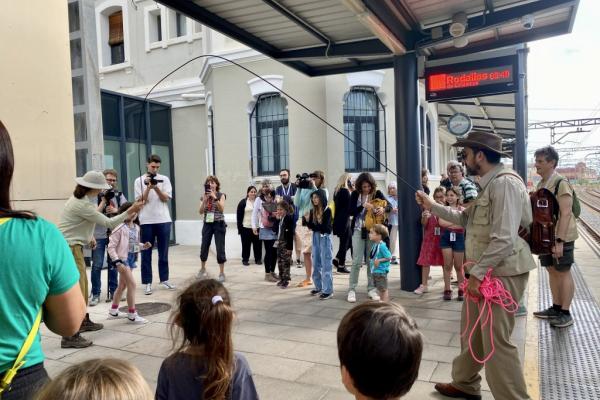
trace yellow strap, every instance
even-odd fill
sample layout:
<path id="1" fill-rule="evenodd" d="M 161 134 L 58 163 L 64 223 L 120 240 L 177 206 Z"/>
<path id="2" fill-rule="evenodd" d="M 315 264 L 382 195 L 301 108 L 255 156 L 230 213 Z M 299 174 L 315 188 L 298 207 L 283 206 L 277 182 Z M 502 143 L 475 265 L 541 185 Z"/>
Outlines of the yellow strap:
<path id="1" fill-rule="evenodd" d="M 0 218 L 0 225 L 1 225 L 9 221 L 12 218 Z"/>
<path id="2" fill-rule="evenodd" d="M 26 339 L 23 344 L 19 353 L 12 367 L 8 370 L 6 372 L 4 376 L 0 382 L 0 394 L 7 389 L 10 385 L 17 372 L 26 362 L 25 357 L 29 351 L 35 339 L 41 322 L 42 314 L 41 308 L 38 313 L 34 323 Z"/>

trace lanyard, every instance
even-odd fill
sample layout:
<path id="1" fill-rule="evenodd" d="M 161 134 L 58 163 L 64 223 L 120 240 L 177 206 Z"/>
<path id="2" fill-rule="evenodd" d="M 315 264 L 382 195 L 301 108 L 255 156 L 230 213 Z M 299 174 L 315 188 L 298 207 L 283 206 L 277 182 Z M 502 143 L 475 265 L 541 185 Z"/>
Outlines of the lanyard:
<path id="1" fill-rule="evenodd" d="M 287 192 L 284 185 L 280 186 L 282 187 L 282 190 L 283 196 L 288 196 L 289 198 L 291 191 L 292 185 L 290 184 L 288 184 L 288 187 Z"/>

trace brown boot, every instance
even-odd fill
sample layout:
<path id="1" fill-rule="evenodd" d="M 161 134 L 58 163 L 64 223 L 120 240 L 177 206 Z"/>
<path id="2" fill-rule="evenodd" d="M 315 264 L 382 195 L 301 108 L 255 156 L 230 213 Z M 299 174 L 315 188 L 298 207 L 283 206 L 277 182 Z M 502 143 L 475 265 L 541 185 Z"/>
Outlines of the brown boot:
<path id="1" fill-rule="evenodd" d="M 481 400 L 481 395 L 475 395 L 466 393 L 456 388 L 452 384 L 446 383 L 437 383 L 434 388 L 441 394 L 448 397 L 455 398 L 462 398 L 468 400 Z"/>
<path id="2" fill-rule="evenodd" d="M 79 333 L 89 331 L 96 331 L 102 329 L 103 329 L 103 324 L 97 323 L 92 322 L 89 317 L 89 313 L 86 313 L 85 319 L 83 321 L 80 328 Z"/>
<path id="3" fill-rule="evenodd" d="M 92 341 L 88 340 L 84 338 L 78 333 L 73 336 L 69 337 L 62 337 L 61 344 L 61 348 L 84 348 L 88 347 L 92 345 Z"/>

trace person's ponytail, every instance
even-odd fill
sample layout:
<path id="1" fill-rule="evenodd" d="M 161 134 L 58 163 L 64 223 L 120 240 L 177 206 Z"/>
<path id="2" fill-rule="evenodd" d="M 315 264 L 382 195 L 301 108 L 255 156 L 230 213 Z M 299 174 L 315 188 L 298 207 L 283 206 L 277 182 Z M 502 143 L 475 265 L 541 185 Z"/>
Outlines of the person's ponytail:
<path id="1" fill-rule="evenodd" d="M 234 316 L 232 308 L 227 304 L 221 301 L 212 304 L 210 311 L 206 314 L 205 325 L 207 338 L 207 342 L 205 346 L 206 364 L 206 373 L 204 377 L 204 399 L 211 400 L 221 400 L 226 398 L 230 389 L 234 368 L 232 332 L 233 316 Z"/>

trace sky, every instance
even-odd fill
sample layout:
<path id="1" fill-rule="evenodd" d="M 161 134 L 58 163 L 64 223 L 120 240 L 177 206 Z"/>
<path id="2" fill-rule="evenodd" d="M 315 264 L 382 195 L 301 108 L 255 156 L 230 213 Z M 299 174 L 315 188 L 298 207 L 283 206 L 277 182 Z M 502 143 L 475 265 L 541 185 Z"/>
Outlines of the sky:
<path id="1" fill-rule="evenodd" d="M 530 50 L 528 58 L 528 90 L 529 122 L 561 120 L 583 118 L 600 117 L 600 0 L 581 0 L 578 9 L 572 33 L 539 41 L 529 43 Z M 600 146 L 600 126 L 588 128 L 589 132 L 571 134 L 566 138 L 563 145 L 554 145 L 558 147 Z M 550 144 L 550 130 L 529 130 L 528 151 Z M 582 161 L 588 152 L 578 152 L 570 156 L 561 154 L 566 164 L 568 159 Z M 528 161 L 533 161 L 531 153 Z M 567 133 L 570 129 L 563 129 Z"/>

